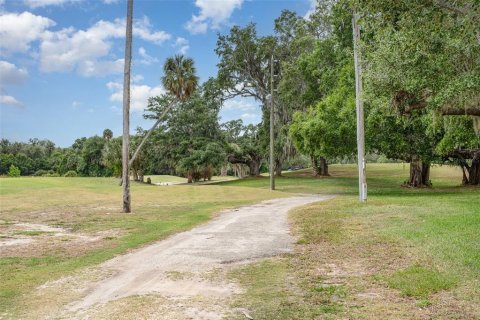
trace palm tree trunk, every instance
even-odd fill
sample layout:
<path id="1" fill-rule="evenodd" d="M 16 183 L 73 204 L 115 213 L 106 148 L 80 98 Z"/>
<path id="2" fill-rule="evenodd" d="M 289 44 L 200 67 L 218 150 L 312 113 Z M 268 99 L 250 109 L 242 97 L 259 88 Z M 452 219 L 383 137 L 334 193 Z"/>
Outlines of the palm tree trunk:
<path id="1" fill-rule="evenodd" d="M 155 123 L 149 130 L 145 136 L 143 138 L 141 142 L 137 148 L 129 162 L 129 166 L 131 166 L 134 160 L 135 160 L 144 144 L 148 138 L 161 121 L 166 115 L 173 105 L 175 103 L 173 102 L 168 105 L 168 106 L 162 113 L 159 117 Z"/>
<path id="2" fill-rule="evenodd" d="M 131 67 L 132 45 L 132 28 L 133 6 L 133 0 L 128 0 L 127 9 L 126 35 L 125 56 L 124 75 L 123 98 L 123 127 L 122 162 L 122 176 L 123 198 L 123 212 L 127 213 L 131 212 L 130 185 L 129 187 L 129 134 L 130 136 L 129 127 L 130 95 L 130 79 Z"/>

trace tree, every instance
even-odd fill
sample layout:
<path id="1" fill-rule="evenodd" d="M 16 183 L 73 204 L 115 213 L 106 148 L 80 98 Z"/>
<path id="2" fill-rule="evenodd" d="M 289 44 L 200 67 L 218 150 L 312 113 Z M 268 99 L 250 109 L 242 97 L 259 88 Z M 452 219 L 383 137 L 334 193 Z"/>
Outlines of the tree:
<path id="1" fill-rule="evenodd" d="M 103 132 L 103 138 L 108 141 L 110 141 L 111 140 L 113 136 L 113 132 L 109 129 L 105 129 Z"/>
<path id="2" fill-rule="evenodd" d="M 198 83 L 198 78 L 196 75 L 196 69 L 193 60 L 190 58 L 186 58 L 182 55 L 176 55 L 173 57 L 167 58 L 167 59 L 163 66 L 164 74 L 162 78 L 162 83 L 166 90 L 182 102 L 186 101 L 196 90 Z"/>
<path id="3" fill-rule="evenodd" d="M 353 67 L 350 60 L 339 72 L 339 78 L 332 91 L 324 98 L 304 112 L 298 112 L 294 115 L 294 119 L 290 128 L 290 134 L 298 150 L 311 158 L 314 175 L 328 175 L 327 159 L 335 159 L 349 157 L 353 157 L 356 151 L 355 120 L 355 101 Z"/>
<path id="4" fill-rule="evenodd" d="M 123 198 L 123 212 L 127 213 L 131 212 L 131 204 L 129 182 L 129 140 L 130 134 L 129 130 L 130 96 L 130 80 L 132 48 L 132 30 L 133 8 L 133 0 L 128 0 L 127 10 L 126 34 L 124 75 L 123 94 L 123 132 L 122 155 L 122 176 Z"/>
<path id="5" fill-rule="evenodd" d="M 177 56 L 168 58 L 164 64 L 164 75 L 161 79 L 164 86 L 168 90 L 168 95 L 163 95 L 161 101 L 162 107 L 155 110 L 149 106 L 148 112 L 157 111 L 154 115 L 150 114 L 145 117 L 151 119 L 156 119 L 156 121 L 149 131 L 145 135 L 130 160 L 130 165 L 134 162 L 145 142 L 152 133 L 157 127 L 177 101 L 184 102 L 191 97 L 197 89 L 198 83 L 198 78 L 196 75 L 196 69 L 194 65 L 194 61 L 190 58 L 186 58 L 182 55 L 175 55 Z M 156 102 L 160 103 L 160 100 Z"/>
<path id="6" fill-rule="evenodd" d="M 478 7 L 473 0 L 462 1 L 450 6 L 444 1 L 377 1 L 365 0 L 361 7 L 364 16 L 363 21 L 366 36 L 364 50 L 367 62 L 365 76 L 367 93 L 377 120 L 382 120 L 378 113 L 384 113 L 391 124 L 398 124 L 408 136 L 400 139 L 405 142 L 417 140 L 424 143 L 413 143 L 418 149 L 409 148 L 411 168 L 409 184 L 421 186 L 428 182 L 417 177 L 428 177 L 429 161 L 441 161 L 432 155 L 437 150 L 436 146 L 445 130 L 433 130 L 431 124 L 440 116 L 479 116 L 480 68 L 478 62 L 480 58 L 480 42 L 478 36 Z M 477 154 L 475 148 L 468 151 L 456 152 L 443 150 L 442 153 L 460 157 L 458 163 L 463 159 L 473 161 Z M 379 134 L 376 138 L 384 138 L 383 147 L 393 140 L 391 136 Z M 377 103 L 381 101 L 384 107 Z M 454 123 L 447 121 L 449 125 Z"/>
<path id="7" fill-rule="evenodd" d="M 157 146 L 157 152 L 161 154 L 160 165 L 174 169 L 177 173 L 186 176 L 190 183 L 202 177 L 209 176 L 208 172 L 216 168 L 224 158 L 223 149 L 223 141 L 218 122 L 218 114 L 220 107 L 220 101 L 204 86 L 185 101 L 180 100 L 172 106 L 168 107 L 169 96 L 160 96 L 149 99 L 149 105 L 146 110 L 150 114 L 145 114 L 145 117 L 153 117 L 166 108 L 171 108 L 170 112 L 166 115 L 154 137 L 155 141 L 151 143 Z"/>

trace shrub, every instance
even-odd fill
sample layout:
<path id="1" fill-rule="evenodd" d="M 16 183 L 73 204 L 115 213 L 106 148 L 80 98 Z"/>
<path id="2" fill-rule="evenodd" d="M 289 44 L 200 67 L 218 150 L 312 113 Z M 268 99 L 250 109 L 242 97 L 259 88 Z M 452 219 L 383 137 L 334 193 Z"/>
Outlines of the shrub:
<path id="1" fill-rule="evenodd" d="M 42 169 L 38 170 L 32 175 L 35 176 L 46 176 L 49 172 L 49 171 Z"/>
<path id="2" fill-rule="evenodd" d="M 72 170 L 69 171 L 64 174 L 64 177 L 77 177 L 77 172 Z"/>
<path id="3" fill-rule="evenodd" d="M 151 184 L 152 182 L 151 183 L 151 179 L 149 176 L 146 181 L 147 184 Z"/>
<path id="4" fill-rule="evenodd" d="M 8 172 L 8 176 L 11 177 L 19 177 L 21 174 L 21 172 L 19 168 L 12 164 L 13 165 L 10 165 Z"/>
<path id="5" fill-rule="evenodd" d="M 61 175 L 56 172 L 51 170 L 46 174 L 43 176 L 48 177 L 61 177 L 59 176 Z"/>

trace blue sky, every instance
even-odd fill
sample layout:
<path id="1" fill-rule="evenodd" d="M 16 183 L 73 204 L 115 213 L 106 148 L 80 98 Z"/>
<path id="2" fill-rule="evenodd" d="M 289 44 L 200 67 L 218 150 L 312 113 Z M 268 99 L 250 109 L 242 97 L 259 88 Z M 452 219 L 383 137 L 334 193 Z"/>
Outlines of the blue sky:
<path id="1" fill-rule="evenodd" d="M 0 0 L 0 137 L 16 141 L 26 141 L 30 138 L 50 139 L 60 146 L 70 146 L 76 138 L 101 134 L 104 128 L 110 128 L 116 136 L 120 135 L 122 128 L 121 102 L 126 4 L 125 0 Z M 261 1 L 247 0 L 134 0 L 134 25 L 132 85 L 131 126 L 133 132 L 136 127 L 149 128 L 150 122 L 143 119 L 142 113 L 149 96 L 154 96 L 163 92 L 160 82 L 163 63 L 167 57 L 180 52 L 193 58 L 202 82 L 216 74 L 217 57 L 214 52 L 218 33 L 226 34 L 233 25 L 243 26 L 252 21 L 257 24 L 259 34 L 269 34 L 273 32 L 274 19 L 280 15 L 282 9 L 292 10 L 303 16 L 312 8 L 313 0 L 265 0 Z M 237 98 L 226 102 L 221 112 L 221 121 L 241 118 L 247 123 L 256 123 L 260 121 L 259 107 L 255 101 Z"/>

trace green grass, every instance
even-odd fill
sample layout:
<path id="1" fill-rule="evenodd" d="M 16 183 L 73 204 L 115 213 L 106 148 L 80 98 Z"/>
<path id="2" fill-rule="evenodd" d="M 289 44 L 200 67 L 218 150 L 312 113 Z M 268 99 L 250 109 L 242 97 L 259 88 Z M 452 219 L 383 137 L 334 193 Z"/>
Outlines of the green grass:
<path id="1" fill-rule="evenodd" d="M 408 178 L 408 166 L 400 164 L 371 164 L 367 168 L 369 198 L 367 204 L 360 204 L 357 199 L 356 167 L 352 165 L 332 165 L 330 178 L 312 178 L 307 170 L 285 173 L 284 177 L 276 179 L 277 191 L 269 192 L 269 179 L 265 177 L 220 182 L 215 185 L 186 185 L 161 187 L 133 183 L 132 188 L 133 214 L 120 213 L 121 191 L 116 179 L 100 178 L 0 178 L 1 223 L 32 222 L 65 227 L 87 234 L 107 230 L 119 230 L 119 234 L 108 238 L 102 248 L 89 251 L 79 256 L 62 253 L 28 257 L 17 256 L 0 258 L 0 309 L 14 310 L 23 304 L 24 296 L 37 285 L 98 263 L 129 250 L 205 222 L 222 209 L 295 193 L 336 194 L 337 198 L 303 207 L 291 212 L 291 224 L 299 242 L 295 253 L 278 259 L 270 259 L 235 270 L 231 276 L 245 288 L 245 294 L 236 297 L 234 306 L 248 308 L 255 319 L 313 319 L 360 318 L 365 319 L 419 317 L 448 318 L 459 310 L 480 309 L 480 198 L 480 187 L 460 187 L 461 173 L 454 167 L 433 167 L 431 174 L 433 187 L 419 190 L 399 187 Z M 381 297 L 359 305 L 357 296 L 374 291 Z M 453 298 L 445 300 L 444 291 Z M 419 308 L 431 313 L 422 314 Z M 471 319 L 480 316 L 467 314 Z"/>
<path id="2" fill-rule="evenodd" d="M 313 193 L 331 193 L 339 195 L 334 199 L 306 206 L 291 212 L 291 223 L 298 240 L 297 251 L 284 262 L 281 277 L 293 280 L 278 293 L 277 305 L 272 304 L 270 295 L 256 296 L 255 300 L 265 302 L 263 307 L 250 303 L 253 291 L 248 287 L 245 295 L 239 296 L 236 303 L 251 308 L 253 317 L 262 319 L 287 318 L 293 313 L 297 319 L 318 317 L 322 318 L 337 317 L 375 319 L 385 317 L 387 312 L 395 312 L 386 317 L 402 319 L 405 313 L 418 312 L 420 306 L 440 318 L 455 314 L 465 306 L 480 306 L 480 209 L 480 187 L 460 187 L 461 174 L 457 169 L 449 167 L 432 167 L 433 188 L 417 189 L 399 187 L 408 176 L 408 167 L 401 164 L 374 164 L 367 167 L 369 201 L 365 204 L 358 203 L 356 170 L 354 166 L 331 166 L 332 177 L 322 178 L 305 177 L 305 171 L 287 173 L 284 178 L 277 178 L 276 184 L 280 190 Z M 367 302 L 368 307 L 357 308 L 356 297 L 364 292 L 380 292 L 385 295 L 384 290 L 392 290 L 400 296 L 413 296 L 414 300 L 392 300 L 389 295 Z M 268 189 L 268 179 L 257 178 L 230 182 L 225 184 Z M 264 277 L 256 268 L 268 270 L 264 265 L 258 264 L 244 269 L 244 277 L 252 284 Z M 454 297 L 452 302 L 442 300 L 441 291 L 449 291 Z M 278 285 L 270 285 L 268 280 L 262 290 L 266 292 L 277 290 Z M 328 299 L 328 293 L 341 287 L 341 294 L 335 294 L 336 299 Z M 302 301 L 301 309 L 288 301 Z M 298 290 L 291 291 L 291 286 L 298 286 Z M 322 298 L 311 293 L 324 294 Z M 332 282 L 337 282 L 335 287 L 328 284 Z M 480 316 L 468 314 L 471 318 Z"/>
<path id="3" fill-rule="evenodd" d="M 287 196 L 287 194 L 241 187 L 211 186 L 156 186 L 132 183 L 132 214 L 125 214 L 121 212 L 122 191 L 116 178 L 84 178 L 22 177 L 22 178 L 0 178 L 0 222 L 5 226 L 20 222 L 27 222 L 68 228 L 77 233 L 91 234 L 111 230 L 116 232 L 114 237 L 105 236 L 101 248 L 96 247 L 79 254 L 72 248 L 50 251 L 46 254 L 31 252 L 29 256 L 16 256 L 0 257 L 0 309 L 14 312 L 20 308 L 33 288 L 47 281 L 56 279 L 84 267 L 95 265 L 126 251 L 190 228 L 207 221 L 224 208 L 230 208 L 271 198 Z M 36 236 L 35 231 L 25 231 L 23 235 Z"/>
<path id="4" fill-rule="evenodd" d="M 435 269 L 426 268 L 418 265 L 413 265 L 403 270 L 397 271 L 386 278 L 386 281 L 390 287 L 400 290 L 401 293 L 406 296 L 422 299 L 426 299 L 433 293 L 439 292 L 439 291 L 451 288 L 456 282 L 452 275 L 442 273 Z"/>

